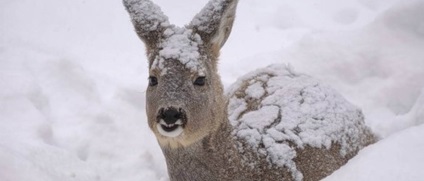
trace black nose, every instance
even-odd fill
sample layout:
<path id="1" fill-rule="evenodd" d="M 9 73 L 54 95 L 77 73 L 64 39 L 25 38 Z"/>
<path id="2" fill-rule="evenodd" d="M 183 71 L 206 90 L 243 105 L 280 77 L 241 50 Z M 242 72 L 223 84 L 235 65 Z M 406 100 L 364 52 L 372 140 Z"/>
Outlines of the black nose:
<path id="1" fill-rule="evenodd" d="M 164 120 L 166 124 L 173 124 L 178 120 L 182 118 L 182 114 L 181 111 L 171 107 L 164 110 L 161 110 L 160 117 Z"/>

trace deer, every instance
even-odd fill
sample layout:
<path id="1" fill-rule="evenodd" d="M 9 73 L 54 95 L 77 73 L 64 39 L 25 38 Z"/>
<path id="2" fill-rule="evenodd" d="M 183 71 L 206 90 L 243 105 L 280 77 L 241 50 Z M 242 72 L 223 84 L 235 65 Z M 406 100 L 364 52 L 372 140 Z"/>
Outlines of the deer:
<path id="1" fill-rule="evenodd" d="M 345 164 L 363 148 L 375 142 L 377 138 L 364 122 L 364 116 L 361 110 L 352 104 L 331 87 L 310 76 L 296 72 L 291 66 L 277 64 L 256 70 L 241 77 L 225 93 L 218 70 L 218 60 L 221 49 L 229 37 L 235 18 L 238 0 L 210 0 L 202 10 L 194 17 L 190 23 L 182 27 L 171 24 L 158 5 L 149 0 L 123 0 L 123 4 L 128 12 L 136 33 L 145 44 L 148 63 L 148 84 L 146 92 L 146 113 L 149 127 L 155 136 L 165 158 L 170 181 L 245 180 L 319 180 L 326 177 Z"/>

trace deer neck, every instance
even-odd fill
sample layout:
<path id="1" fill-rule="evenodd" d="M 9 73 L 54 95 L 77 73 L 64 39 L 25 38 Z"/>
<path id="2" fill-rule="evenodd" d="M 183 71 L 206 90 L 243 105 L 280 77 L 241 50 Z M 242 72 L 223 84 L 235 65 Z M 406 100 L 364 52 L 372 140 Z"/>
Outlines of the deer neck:
<path id="1" fill-rule="evenodd" d="M 226 118 L 219 127 L 218 131 L 213 132 L 200 141 L 188 146 L 188 147 L 174 149 L 168 148 L 162 148 L 164 154 L 167 162 L 169 175 L 171 180 L 232 180 L 228 177 L 233 177 L 237 170 L 241 168 L 240 159 L 233 139 L 231 135 L 231 126 Z"/>

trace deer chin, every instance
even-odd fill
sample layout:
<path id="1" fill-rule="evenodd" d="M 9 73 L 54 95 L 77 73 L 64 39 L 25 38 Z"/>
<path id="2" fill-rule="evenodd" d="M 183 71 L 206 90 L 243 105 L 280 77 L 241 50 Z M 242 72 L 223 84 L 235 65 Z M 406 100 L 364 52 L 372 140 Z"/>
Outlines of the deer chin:
<path id="1" fill-rule="evenodd" d="M 157 122 L 155 126 L 154 132 L 159 144 L 162 148 L 171 149 L 184 148 L 199 142 L 201 140 L 209 133 L 208 130 L 202 130 L 194 132 L 190 131 L 190 128 L 187 127 L 185 120 L 178 120 L 173 124 L 166 124 L 163 120 Z"/>
<path id="2" fill-rule="evenodd" d="M 160 134 L 165 137 L 174 138 L 178 137 L 179 136 L 183 133 L 184 129 L 183 128 L 184 125 L 182 120 L 178 120 L 173 124 L 168 124 L 163 120 L 161 119 L 156 125 L 156 127 L 159 133 Z"/>

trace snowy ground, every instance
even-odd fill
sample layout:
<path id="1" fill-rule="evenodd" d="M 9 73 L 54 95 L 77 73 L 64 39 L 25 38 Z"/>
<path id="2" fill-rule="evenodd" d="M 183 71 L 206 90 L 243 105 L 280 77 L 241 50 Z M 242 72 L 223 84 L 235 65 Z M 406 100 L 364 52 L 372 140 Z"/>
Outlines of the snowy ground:
<path id="1" fill-rule="evenodd" d="M 147 62 L 144 55 L 144 46 L 136 37 L 129 19 L 120 1 L 80 0 L 1 0 L 0 5 L 0 181 L 16 181 L 99 180 L 106 181 L 167 180 L 164 157 L 148 127 L 144 110 L 144 90 L 147 84 Z M 361 107 L 365 113 L 367 124 L 384 139 L 362 151 L 346 165 L 324 180 L 397 180 L 413 181 L 424 180 L 424 78 L 424 0 L 307 0 L 301 1 L 279 0 L 240 0 L 238 15 L 231 37 L 222 51 L 220 70 L 226 88 L 246 72 L 273 63 L 290 63 L 297 71 L 312 75 L 333 86 L 352 102 Z M 156 0 L 172 22 L 179 25 L 187 24 L 208 0 Z"/>

